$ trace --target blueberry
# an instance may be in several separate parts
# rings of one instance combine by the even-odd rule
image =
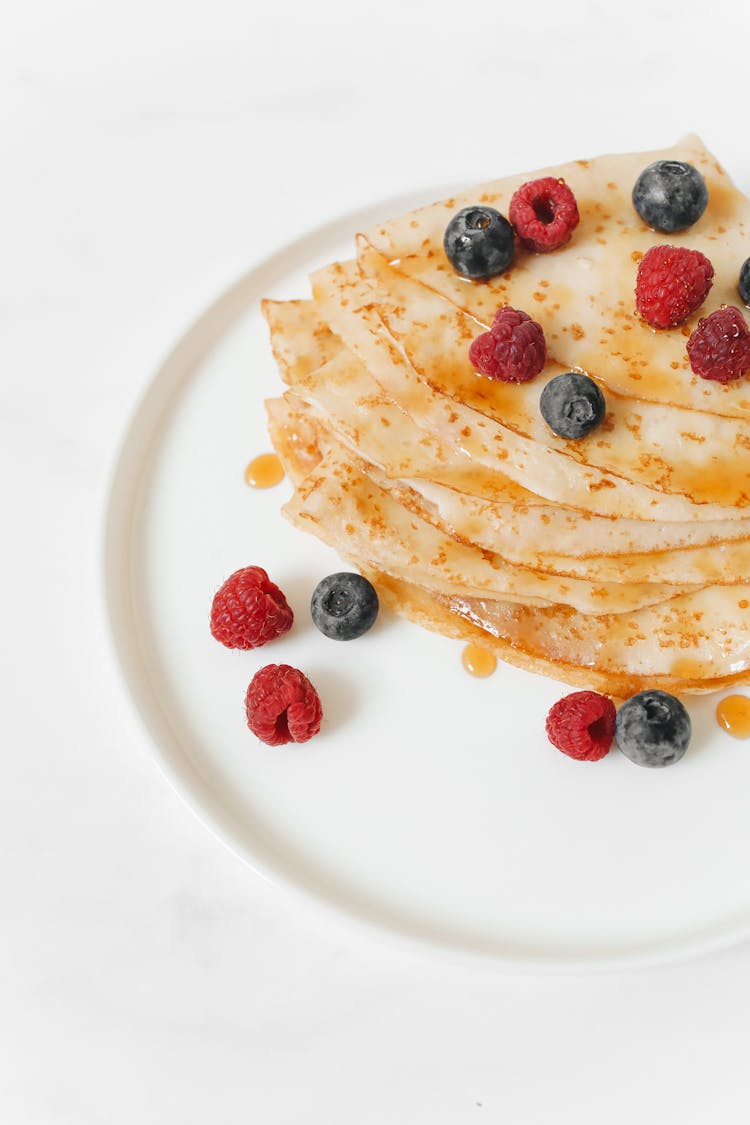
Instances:
[[[543,389],[540,399],[540,410],[544,419],[555,434],[568,439],[581,438],[589,433],[600,424],[604,417],[606,408],[605,400],[597,384],[588,376],[580,373],[569,372],[554,377]]]
[[[514,231],[507,219],[496,210],[487,206],[474,205],[462,209],[453,216],[445,230],[444,241],[445,252],[453,268],[462,276],[475,280],[484,280],[504,272],[509,266],[514,254]]]
[[[747,258],[743,264],[740,271],[738,289],[744,304],[750,306],[750,258]]]
[[[641,218],[653,228],[666,232],[673,232],[685,229],[695,223],[703,213],[708,203],[708,191],[704,177],[694,166],[686,162],[671,160],[659,160],[647,166],[638,177],[632,192],[633,205]]]
[[[621,707],[616,718],[615,735],[620,751],[634,763],[645,767],[658,768],[673,764],[681,759],[688,747],[691,736],[691,722],[687,711],[681,702],[673,696],[661,690],[648,690],[636,694]]]
[[[311,601],[311,614],[315,625],[326,637],[344,641],[354,639],[362,635],[372,627],[378,615],[379,603],[375,589],[369,581],[357,573],[339,572],[328,576],[320,581],[314,590]]]

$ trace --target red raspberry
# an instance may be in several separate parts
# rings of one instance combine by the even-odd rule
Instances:
[[[223,584],[213,599],[210,618],[211,634],[226,647],[246,650],[259,647],[288,631],[293,624],[293,612],[280,589],[270,580],[265,570],[254,565],[236,571]]]
[[[699,321],[687,342],[687,352],[693,372],[703,378],[725,383],[739,378],[750,371],[750,332],[740,310],[732,305],[719,309]]]
[[[546,731],[550,742],[561,751],[576,760],[597,761],[607,754],[614,738],[616,714],[615,706],[609,698],[593,691],[582,691],[572,693],[555,703],[547,716]]]
[[[568,242],[579,221],[579,214],[574,194],[561,178],[548,177],[524,183],[512,196],[509,209],[509,219],[518,236],[529,249],[536,252],[546,252],[554,250]]]
[[[248,728],[262,741],[271,746],[306,742],[319,732],[322,719],[322,707],[317,691],[305,675],[292,666],[270,664],[260,669],[252,679],[246,693],[245,704]]]
[[[496,311],[491,330],[473,339],[469,352],[470,363],[482,374],[492,379],[518,383],[530,381],[543,369],[546,358],[546,343],[542,327],[524,312],[507,306]]]
[[[714,272],[712,264],[702,253],[690,249],[663,244],[650,248],[639,263],[636,285],[636,305],[639,313],[651,326],[662,329],[674,327],[682,322],[700,307],[711,288]]]

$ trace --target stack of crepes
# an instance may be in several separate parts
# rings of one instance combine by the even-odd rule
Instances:
[[[750,255],[750,205],[695,137],[665,152],[603,157],[493,182],[405,215],[356,237],[356,259],[332,264],[312,275],[312,299],[263,303],[275,355],[287,391],[267,404],[271,439],[296,489],[284,512],[297,527],[316,535],[375,583],[383,601],[426,627],[483,645],[513,664],[621,698],[648,687],[679,693],[711,691],[750,677],[750,377],[723,386],[692,375],[684,345],[699,317],[725,304],[741,305],[736,288],[741,263]],[[457,209],[485,203],[507,215],[511,195],[524,181],[544,175],[562,176],[576,195],[581,221],[566,247],[540,255],[519,248],[507,273],[488,281],[467,281],[453,270],[443,251],[443,231]],[[714,263],[715,283],[701,311],[677,329],[657,332],[637,317],[634,296],[637,262],[650,246],[664,242],[698,249]],[[663,235],[646,227],[632,206],[631,189],[642,168],[659,157],[690,161],[706,177],[710,203],[699,222],[680,234]],[[544,371],[530,384],[499,383],[479,375],[469,362],[469,345],[503,304],[524,310],[543,326],[549,355]],[[543,385],[565,370],[585,371],[600,385],[608,406],[599,429],[577,442],[555,437],[539,413]]]

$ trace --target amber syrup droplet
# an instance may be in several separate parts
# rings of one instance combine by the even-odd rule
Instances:
[[[718,703],[716,710],[717,723],[728,733],[734,737],[740,739],[750,738],[750,698],[738,694],[727,697]]]
[[[464,649],[462,655],[462,663],[467,672],[476,677],[483,678],[492,674],[496,670],[497,662],[495,655],[486,649],[473,644],[468,644]]]
[[[251,487],[260,489],[272,487],[279,483],[285,476],[283,466],[275,453],[264,453],[251,460],[245,470],[244,478],[246,483]]]

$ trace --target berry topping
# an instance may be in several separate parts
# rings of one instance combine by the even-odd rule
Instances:
[[[504,272],[511,263],[514,252],[514,232],[508,220],[496,210],[484,205],[472,205],[464,208],[455,214],[445,230],[444,241],[445,252],[453,268],[464,277],[475,280],[485,280]]]
[[[750,306],[750,257],[742,265],[739,276],[738,288],[739,294],[745,305]]]
[[[615,706],[609,698],[593,691],[579,691],[568,695],[553,705],[546,719],[546,731],[550,742],[569,757],[584,761],[598,761],[607,754],[614,738],[616,714]]]
[[[469,352],[470,363],[482,374],[492,379],[510,382],[527,382],[534,378],[543,369],[546,359],[546,344],[542,327],[524,312],[507,306],[496,311],[491,329],[473,340]]]
[[[224,583],[214,597],[211,610],[210,625],[212,635],[226,647],[246,650],[259,647],[288,631],[293,624],[293,612],[280,589],[270,580],[265,570],[255,565],[235,571]]]
[[[556,376],[544,387],[540,399],[540,410],[544,419],[555,434],[566,439],[577,439],[586,436],[602,422],[606,411],[604,396],[595,382],[585,374],[570,372]]]
[[[510,222],[526,247],[534,252],[546,252],[554,250],[567,243],[579,222],[579,214],[574,194],[563,180],[551,176],[525,183],[513,194],[509,209]]]
[[[693,372],[703,378],[724,383],[738,379],[750,371],[750,332],[741,311],[731,305],[715,311],[708,316],[699,320],[687,343],[687,352]]]
[[[646,690],[635,695],[624,703],[617,714],[615,734],[618,745],[623,754],[637,765],[655,768],[668,766],[680,760],[687,749],[691,736],[691,722],[687,711],[681,702],[673,696],[661,690]]]
[[[714,271],[711,262],[699,251],[667,245],[658,245],[649,249],[639,263],[636,285],[636,305],[639,313],[653,327],[663,329],[678,325],[699,308],[711,288]]]
[[[641,218],[651,227],[664,232],[675,232],[689,227],[701,217],[708,203],[708,191],[704,177],[694,166],[686,162],[671,160],[659,160],[649,165],[642,171],[635,184],[632,194],[633,206]]]
[[[357,573],[340,572],[328,576],[319,582],[313,593],[311,601],[311,613],[314,624],[324,635],[332,639],[344,641],[358,638],[369,630],[376,620],[379,609],[378,597],[375,589],[369,581]]]
[[[248,728],[263,742],[271,746],[306,742],[319,732],[322,719],[322,707],[316,690],[304,674],[291,666],[270,664],[260,669],[252,679],[246,692],[245,704]]]

